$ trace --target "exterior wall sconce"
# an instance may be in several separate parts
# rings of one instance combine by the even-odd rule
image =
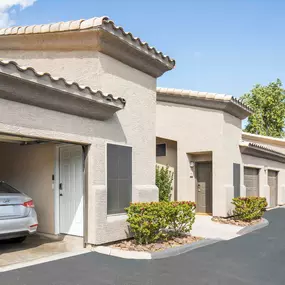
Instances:
[[[268,168],[268,166],[265,166],[264,169],[265,172],[267,172]]]
[[[190,168],[194,168],[195,164],[195,162],[191,161],[190,162]]]

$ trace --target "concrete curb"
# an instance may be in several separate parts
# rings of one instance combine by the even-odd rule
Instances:
[[[238,235],[244,235],[254,231],[265,227],[269,225],[269,224],[268,220],[267,220],[263,218],[262,217],[262,221],[256,224],[244,227],[244,228],[237,232]]]
[[[113,248],[105,246],[97,246],[91,250],[99,253],[126,259],[160,259],[179,255],[195,249],[198,248],[206,246],[217,242],[222,241],[222,239],[204,239],[199,241],[198,241],[191,244],[187,244],[185,245],[167,249],[162,251],[150,253],[151,252],[149,252],[126,251],[122,250]]]
[[[184,245],[182,246],[171,248],[169,248],[165,250],[151,253],[151,259],[160,259],[179,255],[198,248],[203,247],[208,245],[213,244],[217,242],[222,241],[222,239],[204,239],[193,243]]]

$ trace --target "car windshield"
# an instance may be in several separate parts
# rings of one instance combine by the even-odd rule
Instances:
[[[2,181],[0,181],[0,194],[5,193],[20,193],[20,192],[8,184]]]

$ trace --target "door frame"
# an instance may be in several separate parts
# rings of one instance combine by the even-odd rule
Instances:
[[[60,149],[66,147],[75,146],[78,144],[63,144],[59,145],[56,145],[55,154],[54,177],[53,183],[54,197],[54,235],[61,235],[60,228],[60,200],[59,196],[60,192],[59,188],[60,174]],[[87,194],[88,176],[87,178],[88,172],[88,155],[87,155],[89,148],[88,144],[83,146],[81,144],[82,149],[82,153],[83,175],[83,218],[83,236],[84,244],[88,243],[87,242],[87,225],[88,219],[87,210],[87,197],[86,199]]]
[[[196,161],[195,164],[195,201],[196,205],[198,204],[197,197],[198,192],[198,164],[211,164],[212,168],[211,166],[211,205],[212,211],[208,213],[209,212],[202,213],[204,212],[196,212],[196,214],[207,215],[212,215],[213,211],[213,161]]]

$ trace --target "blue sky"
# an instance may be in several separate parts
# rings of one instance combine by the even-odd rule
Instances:
[[[2,3],[10,3],[9,8],[2,8],[2,12],[9,13],[9,24],[20,25],[28,25],[79,19],[105,15],[110,17],[118,25],[129,31],[176,60],[176,68],[162,76],[157,83],[160,86],[230,94],[238,97],[251,89],[255,83],[266,84],[279,78],[285,82],[285,48],[284,23],[285,1],[278,0],[163,0],[40,0],[0,0],[0,16]],[[22,3],[22,6],[10,6],[14,3]]]

